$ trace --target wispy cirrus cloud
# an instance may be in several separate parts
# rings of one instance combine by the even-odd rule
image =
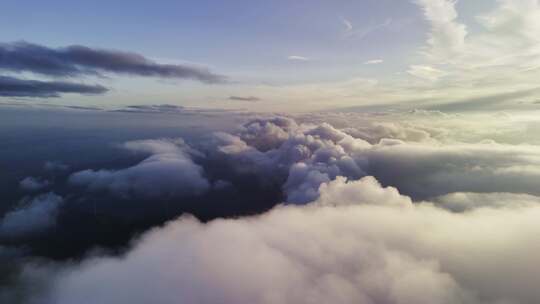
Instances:
[[[344,31],[343,36],[345,38],[355,38],[362,39],[366,37],[374,32],[384,28],[390,25],[394,21],[390,18],[386,19],[384,22],[359,28],[356,28],[353,23],[349,20],[345,18],[341,18],[342,23],[344,27]]]

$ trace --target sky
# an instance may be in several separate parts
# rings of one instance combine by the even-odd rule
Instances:
[[[27,304],[211,304],[215,303],[264,304],[298,303],[421,304],[540,304],[540,114],[540,0],[453,0],[99,1],[2,1],[0,12],[0,303]]]
[[[105,87],[108,91],[82,94],[67,91],[54,98],[16,96],[24,102],[41,102],[82,106],[114,107],[144,104],[170,104],[194,107],[211,108],[304,111],[352,107],[417,108],[464,110],[533,109],[539,93],[533,80],[538,72],[539,52],[537,35],[540,6],[536,0],[509,0],[447,1],[443,0],[379,1],[372,0],[332,1],[230,1],[225,4],[219,1],[161,1],[152,4],[146,1],[74,3],[70,1],[29,2],[24,4],[29,10],[21,10],[21,1],[7,1],[3,2],[1,35],[4,45],[23,41],[53,49],[77,45],[99,50],[114,50],[139,54],[158,64],[185,65],[210,71],[223,77],[223,81],[210,84],[196,80],[160,75],[134,75],[103,71],[99,77],[87,74],[82,77],[36,74],[31,69],[24,71],[0,68],[3,75],[17,76],[25,79],[77,81]],[[10,102],[13,96],[3,96],[1,101]]]

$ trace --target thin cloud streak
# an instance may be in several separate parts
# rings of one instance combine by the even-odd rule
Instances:
[[[77,83],[60,81],[49,81],[27,80],[4,76],[0,76],[0,96],[7,97],[36,97],[47,98],[60,97],[61,94],[68,93],[73,93],[89,95],[97,95],[107,93],[108,89],[100,85],[89,85]]]
[[[231,96],[230,95],[229,100],[236,101],[248,101],[253,102],[260,101],[261,99],[257,97],[253,96]]]

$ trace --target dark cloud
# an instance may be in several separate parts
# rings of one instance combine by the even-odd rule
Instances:
[[[225,77],[214,73],[205,68],[186,65],[168,64],[159,64],[136,53],[111,50],[95,49],[79,45],[75,45],[62,48],[51,48],[26,42],[0,43],[0,69],[18,72],[31,72],[51,76],[61,76],[98,75],[103,72],[142,76],[152,76],[166,78],[173,78],[192,79],[207,83],[219,83],[225,81]]]
[[[60,81],[44,81],[20,79],[6,76],[0,76],[0,96],[11,97],[39,97],[43,98],[58,97],[62,94],[66,93],[89,94],[89,95],[102,94],[106,93],[108,89],[100,85],[90,85]]]
[[[50,182],[47,180],[39,178],[33,177],[26,177],[25,179],[21,180],[19,184],[20,188],[24,191],[32,192],[41,190],[49,186]]]
[[[69,169],[69,166],[59,161],[46,161],[44,164],[43,168],[47,171],[54,172],[61,172],[65,171]],[[78,108],[80,107],[75,107]]]
[[[19,203],[19,207],[5,214],[0,223],[0,238],[20,238],[43,233],[56,225],[56,220],[59,212],[59,208],[63,201],[63,197],[51,192],[49,193],[40,195],[33,198],[28,198],[24,199]]]
[[[247,101],[252,102],[261,101],[261,99],[257,97],[253,96],[231,96],[230,95],[229,100],[238,101]]]
[[[186,108],[182,106],[166,104],[161,104],[159,105],[135,105],[127,106],[117,111],[127,112],[146,113],[180,113],[185,112]]]

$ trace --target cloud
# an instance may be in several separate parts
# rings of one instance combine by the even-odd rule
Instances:
[[[162,104],[160,105],[134,105],[128,106],[116,111],[129,112],[152,113],[180,113],[185,112],[186,108],[182,106],[166,104]]]
[[[23,191],[27,191],[32,192],[41,190],[44,188],[48,187],[51,183],[47,180],[42,179],[33,177],[27,177],[20,181],[19,186]]]
[[[464,50],[465,43],[465,39],[467,35],[467,30],[465,25],[457,22],[458,13],[455,8],[456,1],[452,0],[416,0],[416,3],[423,9],[425,17],[430,23],[431,27],[431,31],[429,35],[428,44],[430,48],[428,51],[430,57],[445,60],[444,58],[449,58],[449,60]]]
[[[413,76],[423,79],[431,81],[436,81],[447,74],[443,71],[438,69],[431,66],[419,65],[411,65],[408,70],[407,73]]]
[[[90,85],[60,81],[44,81],[20,79],[6,76],[0,76],[0,96],[11,97],[39,97],[43,98],[58,97],[62,94],[67,93],[73,93],[89,95],[104,94],[109,90],[101,85]]]
[[[354,30],[353,29],[353,27],[352,22],[347,19],[343,18],[341,19],[343,20],[341,20],[344,26],[345,26],[345,30],[348,31]]]
[[[291,61],[310,61],[310,58],[302,56],[292,55],[287,58],[287,59]]]
[[[43,168],[47,171],[54,172],[61,172],[65,171],[69,169],[69,166],[60,161],[46,161],[44,164]]]
[[[373,65],[380,64],[384,62],[384,60],[380,59],[372,59],[374,60],[369,60],[364,62],[365,65]]]
[[[457,99],[452,102],[444,103],[434,103],[426,107],[428,110],[437,110],[451,112],[459,112],[474,111],[489,110],[493,111],[501,108],[503,109],[520,98],[531,96],[540,93],[540,87],[536,87],[531,89],[513,91],[496,94],[491,94],[479,97],[474,97],[466,98],[465,100]]]
[[[25,268],[19,280],[33,284],[42,281],[46,288],[39,289],[27,303],[37,300],[41,303],[140,303],[157,302],[166,304],[180,301],[188,303],[388,303],[396,304],[441,303],[483,304],[536,303],[540,298],[536,284],[540,278],[538,247],[532,245],[540,232],[540,205],[502,209],[480,209],[463,214],[456,214],[429,204],[413,205],[408,197],[400,195],[396,189],[381,187],[374,178],[368,177],[357,181],[348,182],[341,178],[322,186],[320,199],[308,206],[280,206],[263,215],[238,219],[222,219],[203,224],[188,215],[143,235],[126,255],[119,257],[90,257],[78,265],[66,264],[50,268],[29,263]]]
[[[0,43],[0,69],[17,72],[30,72],[50,76],[70,77],[84,75],[98,75],[103,72],[110,73],[152,77],[191,79],[207,83],[219,83],[225,81],[225,77],[214,73],[205,68],[184,65],[170,64],[159,64],[136,53],[112,50],[96,49],[78,45],[74,45],[62,48],[51,48],[26,42]]]
[[[286,118],[255,119],[244,125],[244,130],[235,135],[222,133],[217,134],[215,145],[211,150],[218,150],[233,169],[253,171],[263,180],[279,180],[288,203],[306,203],[318,198],[318,187],[342,175],[353,180],[368,175],[374,176],[384,184],[394,186],[407,195],[419,200],[457,192],[504,192],[540,195],[535,181],[540,177],[540,154],[535,145],[523,145],[500,144],[489,140],[475,143],[458,143],[451,140],[445,145],[430,136],[429,132],[444,134],[440,129],[419,129],[383,123],[375,124],[361,132],[355,132],[348,129],[340,130],[327,123],[317,124],[297,124],[294,120]],[[381,134],[377,137],[363,137],[363,133],[371,134],[371,129]],[[410,139],[417,142],[405,142],[399,138]]]
[[[21,202],[19,207],[5,214],[0,222],[0,237],[7,238],[16,238],[27,237],[43,233],[56,225],[56,219],[58,215],[59,208],[63,201],[63,197],[51,192],[29,199],[25,199]]]
[[[69,178],[72,183],[79,178],[81,189],[61,185],[66,201],[61,210],[52,209],[62,215],[51,235],[33,234],[42,251],[31,251],[16,267],[18,271],[9,277],[9,287],[0,288],[0,302],[16,302],[5,295],[14,292],[19,303],[84,303],[88,301],[103,303],[211,303],[215,302],[238,303],[429,303],[500,304],[539,303],[540,297],[536,283],[540,278],[539,249],[535,242],[539,233],[540,199],[540,151],[535,143],[540,137],[524,130],[536,130],[539,125],[535,114],[450,114],[438,111],[416,110],[405,113],[311,113],[294,117],[249,114],[234,116],[234,120],[246,121],[237,131],[225,133],[222,122],[212,128],[222,131],[212,136],[190,136],[190,146],[179,140],[147,140],[127,142],[124,147],[147,158],[141,162],[115,169],[78,171]],[[166,210],[168,220],[183,212],[210,213],[201,222],[187,215],[148,231],[131,242],[130,249],[118,255],[91,252],[81,258],[86,249],[103,244],[93,240],[106,232],[106,246],[124,231],[140,233],[144,228],[125,225],[136,221],[139,213],[146,222],[163,198],[180,205],[192,204],[176,213]],[[55,250],[61,251],[77,242],[87,242],[79,253],[67,255],[68,261],[44,261],[43,256]],[[102,208],[96,217],[87,202],[103,204],[101,191],[114,196],[105,203],[115,203],[127,197],[126,208]],[[55,218],[41,214],[36,221],[30,215],[16,216],[18,225],[34,225],[41,220]],[[238,217],[235,207],[255,216]],[[271,202],[258,210],[260,201],[267,199]],[[36,263],[29,255],[40,252]],[[36,244],[21,242],[33,250]],[[49,244],[63,244],[60,250]],[[210,121],[201,120],[207,128]],[[52,231],[47,228],[34,231]]]
[[[126,199],[130,198],[155,199],[168,199],[186,196],[202,194],[209,189],[210,185],[203,175],[203,169],[191,160],[189,153],[197,153],[192,150],[181,140],[144,140],[125,143],[125,148],[132,151],[150,154],[148,158],[133,166],[117,170],[94,170],[90,169],[74,173],[68,178],[71,185],[84,187],[91,191],[107,191],[118,197]]]
[[[261,99],[257,97],[253,96],[231,96],[227,99],[234,101],[245,101],[254,102],[261,101]]]
[[[435,198],[434,201],[437,206],[456,212],[464,212],[480,208],[511,208],[522,207],[522,208],[534,206],[540,206],[540,196],[534,196],[525,194],[507,193],[501,193],[497,192],[489,193],[471,193],[457,192]]]

